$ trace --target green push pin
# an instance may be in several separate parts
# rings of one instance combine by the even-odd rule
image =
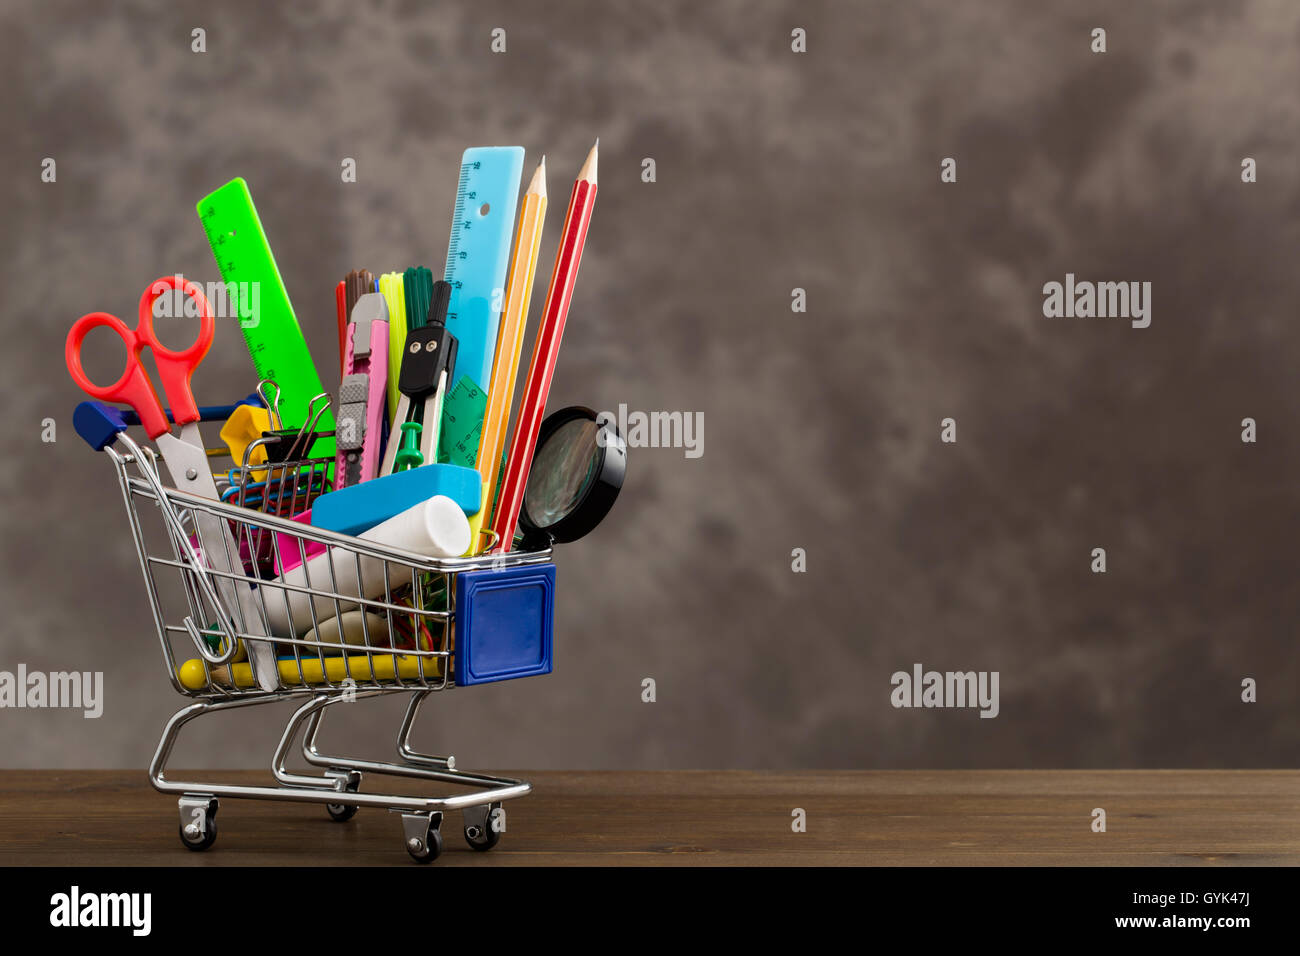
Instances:
[[[424,461],[419,446],[422,427],[419,422],[403,422],[400,427],[402,432],[399,448],[395,456],[393,470],[394,474],[422,465]]]

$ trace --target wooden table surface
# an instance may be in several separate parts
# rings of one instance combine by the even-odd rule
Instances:
[[[513,772],[534,784],[533,794],[507,804],[507,828],[496,850],[476,853],[464,844],[458,815],[450,815],[443,828],[445,851],[434,866],[583,865],[937,865],[1295,865],[1300,863],[1300,771],[1172,771],[566,772]],[[0,771],[0,865],[410,865],[402,846],[400,820],[394,813],[362,809],[350,823],[333,823],[320,805],[223,799],[218,816],[219,836],[214,848],[200,854],[187,851],[178,843],[176,798],[153,792],[143,771],[11,771]],[[203,772],[210,781],[263,783],[267,773]],[[1092,810],[1100,806],[1107,812],[1107,833],[1092,833]],[[807,811],[807,833],[791,830],[792,809]]]

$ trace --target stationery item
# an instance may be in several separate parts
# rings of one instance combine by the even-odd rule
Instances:
[[[418,423],[421,427],[419,440],[420,464],[435,463],[443,400],[450,370],[458,352],[458,342],[444,326],[451,289],[447,282],[440,280],[431,284],[431,297],[424,322],[415,325],[409,311],[412,299],[408,297],[408,330],[398,380],[401,395],[394,421],[395,428],[404,428],[407,423]],[[400,442],[391,440],[379,473],[386,475],[394,473]],[[416,303],[424,303],[423,293],[414,282],[407,290]],[[409,435],[415,430],[407,429]]]
[[[67,365],[74,381],[93,398],[127,404],[134,408],[146,432],[162,454],[176,489],[215,500],[219,497],[198,425],[200,414],[191,390],[191,376],[208,352],[214,336],[215,325],[211,307],[200,286],[179,276],[161,277],[145,289],[139,301],[137,326],[131,330],[121,319],[105,312],[92,312],[77,320],[69,332],[65,347]],[[240,552],[227,523],[216,515],[194,509],[193,515],[206,565],[216,572],[216,588],[227,608],[238,607],[242,621],[229,622],[234,630],[254,633],[261,623],[253,591],[225,576],[233,571]],[[165,346],[154,333],[153,306],[157,297],[179,290],[197,306],[200,326],[197,340],[185,350],[176,351]],[[86,334],[98,327],[108,327],[122,339],[127,354],[125,371],[116,383],[107,387],[95,385],[84,372],[81,355]],[[268,691],[275,688],[274,653],[269,643],[256,641],[250,649],[261,686]],[[139,357],[145,346],[151,350],[165,394],[171,407],[168,415]],[[170,432],[169,417],[182,426],[179,438]]]
[[[311,456],[321,435],[316,429],[305,426],[298,429],[278,429],[262,433],[264,439],[273,439],[265,445],[269,462],[276,464],[301,460]],[[318,420],[320,412],[312,420]]]
[[[279,387],[281,403],[291,409],[305,408],[312,399],[325,392],[298,323],[245,181],[238,177],[200,200],[196,208],[222,277],[229,284],[259,284],[260,314],[241,317],[240,328],[260,379],[274,380]],[[323,440],[317,451],[324,458],[335,454],[333,438]],[[334,418],[327,410],[322,420],[322,431],[334,431]]]
[[[579,539],[595,528],[610,510],[622,486],[626,471],[626,445],[611,417],[597,415],[591,408],[571,406],[552,413],[542,424],[531,466],[519,522],[525,536],[525,550],[536,550]]]
[[[219,434],[229,449],[232,461],[238,467],[263,464],[267,461],[265,446],[255,445],[250,453],[247,448],[273,427],[269,409],[240,404],[222,426]],[[250,477],[258,481],[266,479],[267,469],[250,470]],[[245,463],[246,453],[249,459]]]
[[[221,654],[224,649],[224,639],[219,630],[218,624],[213,622],[204,630],[199,633],[211,652]],[[236,651],[231,660],[235,662],[242,662],[247,660],[247,653],[242,641],[237,641]]]
[[[445,496],[437,495],[365,532],[360,537],[382,543],[390,547],[432,557],[457,557],[463,555],[468,546],[468,521],[464,512],[454,501]]]
[[[507,467],[495,508],[492,527],[497,536],[497,545],[504,553],[511,549],[535,447],[556,362],[597,192],[598,139],[582,167],[573,188],[539,328],[511,445]]]
[[[319,597],[312,599],[302,591],[290,589],[308,587],[325,590],[347,597],[376,598],[410,578],[410,573],[404,566],[361,555],[341,551],[335,560],[330,553],[322,553],[261,586],[265,599],[268,620],[275,635],[288,636],[308,630],[324,619],[355,607],[345,601]],[[470,546],[468,521],[462,509],[452,499],[439,495],[421,502],[360,534],[361,539],[431,557],[459,557]]]
[[[421,657],[400,654],[372,652],[368,654],[324,657],[324,661],[306,652],[298,659],[291,658],[277,661],[278,677],[287,687],[305,684],[339,683],[350,677],[358,683],[374,680],[410,679],[415,680],[441,677],[442,659],[437,657]],[[212,684],[229,687],[232,683],[238,687],[251,687],[254,682],[247,662],[211,668]],[[203,663],[200,659],[190,659],[178,668],[177,676],[182,685],[190,690],[201,690],[209,685]]]
[[[332,403],[328,393],[322,393],[308,402],[306,423],[297,428],[280,428],[264,433],[263,438],[268,440],[266,446],[268,460],[273,464],[301,461],[313,454],[324,457],[319,450],[318,443],[322,436],[318,425]]]
[[[426,615],[393,613],[392,646],[400,650],[418,650],[429,651],[447,648],[442,639],[446,626],[445,622],[430,618]],[[420,586],[425,599],[420,610],[446,610],[446,579],[439,575],[426,574],[422,576]],[[406,588],[404,593],[394,595],[394,603],[408,607],[416,608],[416,601],[411,588]]]
[[[418,328],[429,323],[434,281],[430,270],[425,267],[409,267],[403,274],[403,284],[407,318],[407,330]],[[445,308],[440,316],[440,321],[445,322]]]
[[[269,480],[243,482],[242,469],[233,468],[224,477],[228,485],[220,491],[220,499],[224,502],[234,501],[241,507],[256,508],[270,513],[283,514],[279,506],[285,497],[313,497],[321,493],[324,488],[323,475],[317,472],[306,478],[282,480],[278,474]]]
[[[462,376],[445,400],[442,418],[441,458],[452,464],[468,467],[476,467],[484,416],[488,399],[488,395],[467,376]]]
[[[336,305],[339,336],[340,366],[341,374],[345,374],[346,354],[347,326],[358,299],[363,295],[374,291],[374,275],[365,269],[350,271],[345,278],[336,285]]]
[[[421,466],[424,462],[424,457],[420,450],[420,438],[422,431],[421,423],[408,421],[403,423],[400,427],[401,434],[399,447],[394,460],[393,473],[404,471],[412,468]]]
[[[269,411],[273,428],[278,429],[284,427],[280,411],[280,401],[281,393],[279,387],[274,381],[267,379],[258,381],[254,394],[249,398],[256,398],[260,403],[260,407],[264,407]],[[257,402],[250,402],[245,399],[245,403],[257,404]]]
[[[342,375],[345,361],[347,319],[350,314],[347,304],[347,280],[342,280],[335,285],[335,293],[336,315],[339,339],[340,375]]]
[[[379,292],[384,295],[388,307],[389,321],[389,357],[388,366],[390,373],[387,387],[388,399],[388,416],[390,424],[394,420],[400,396],[398,388],[398,374],[406,341],[407,325],[404,286],[404,277],[402,273],[391,272],[383,274],[379,280]]]
[[[305,640],[334,645],[342,643],[377,648],[389,647],[389,629],[386,615],[358,610],[352,610],[322,622],[303,636]]]
[[[458,457],[477,444],[474,465],[483,478],[482,508],[470,518],[473,551],[481,546],[480,530],[490,522],[499,471],[514,393],[539,253],[547,202],[545,159],[543,155],[521,203],[491,377],[491,386],[483,411],[479,413],[481,427],[460,440],[450,434],[461,414],[452,414],[464,377],[458,382],[444,414],[444,425],[450,445],[449,461],[462,463]]]
[[[344,373],[340,386],[336,433],[338,452],[335,473],[335,487],[340,488],[370,480],[379,474],[380,448],[383,438],[383,421],[386,414],[386,388],[388,376],[388,315],[386,301],[380,293],[365,293],[359,297],[351,313],[346,344]]]
[[[435,495],[450,497],[466,514],[478,511],[481,504],[481,481],[477,470],[436,463],[392,474],[322,495],[314,500],[312,511],[312,526],[344,534],[357,535]],[[398,435],[390,437],[390,445],[397,444]]]
[[[489,390],[500,315],[502,309],[524,153],[523,147],[470,147],[463,154],[446,261],[445,278],[453,286],[445,323],[459,342],[457,358],[447,380],[453,385],[466,375],[483,393]],[[439,453],[439,461],[452,461],[449,454]]]
[[[328,545],[276,531],[274,537],[274,564],[276,573],[281,575],[304,563],[304,554],[307,561],[326,550]],[[300,513],[292,516],[290,520],[311,526],[312,509],[308,509]]]

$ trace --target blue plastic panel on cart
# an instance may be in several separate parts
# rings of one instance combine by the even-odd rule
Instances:
[[[464,686],[550,673],[552,669],[552,640],[555,578],[555,565],[545,564],[495,570],[489,569],[462,572],[457,576],[455,622],[454,680],[457,685]]]

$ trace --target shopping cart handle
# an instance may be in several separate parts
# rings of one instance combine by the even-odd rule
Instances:
[[[114,443],[117,435],[128,427],[140,424],[140,418],[134,410],[118,408],[99,401],[86,401],[79,404],[74,411],[73,422],[75,430],[94,450],[99,451]],[[202,406],[198,409],[201,421],[226,420],[239,405],[251,405],[263,407],[263,402],[255,392],[234,404],[218,406]],[[165,409],[167,421],[174,422],[171,410]]]
[[[236,408],[242,405],[252,405],[258,407],[264,407],[264,403],[256,393],[252,393],[234,404],[214,406],[199,406],[200,421],[207,421],[226,420],[233,414]],[[132,426],[140,424],[139,418],[135,411],[130,409],[123,409],[121,412],[127,424]],[[165,408],[164,412],[169,423],[174,423],[173,413],[170,408]]]
[[[117,435],[128,428],[126,413],[122,410],[98,401],[83,401],[74,409],[73,422],[76,431],[94,450],[101,451],[115,443]]]

